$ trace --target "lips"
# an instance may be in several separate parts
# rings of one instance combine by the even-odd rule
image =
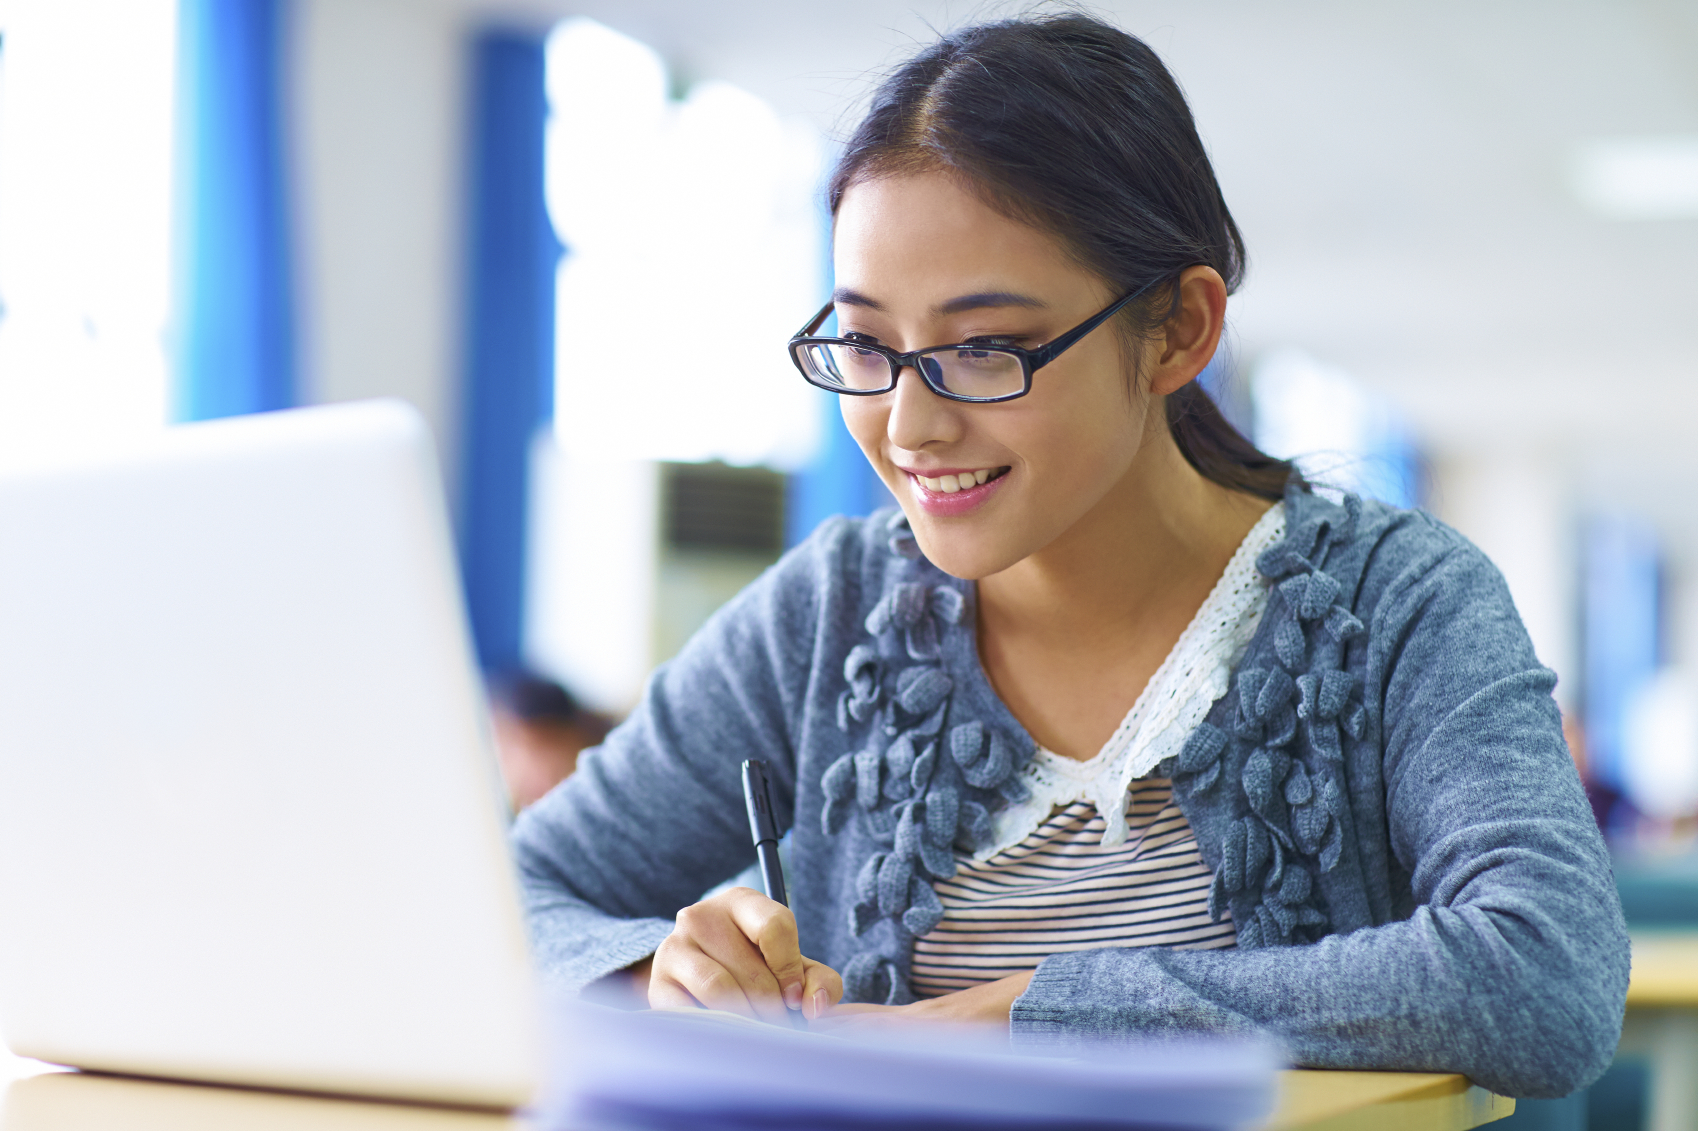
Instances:
[[[940,470],[929,476],[905,469],[915,498],[926,513],[942,517],[960,516],[974,510],[1000,489],[1008,477],[1009,466],[987,468]]]
[[[983,468],[972,471],[945,472],[929,477],[913,472],[909,473],[926,489],[935,493],[953,494],[960,490],[983,484],[992,477],[1006,471],[1006,468]]]

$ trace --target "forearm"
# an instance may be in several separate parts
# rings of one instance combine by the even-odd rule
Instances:
[[[524,895],[534,957],[544,982],[551,987],[572,993],[649,958],[672,929],[673,921],[661,918],[626,919],[607,914],[553,887],[527,883]]]
[[[620,1009],[633,1010],[648,1008],[650,1004],[648,992],[653,961],[652,955],[626,967],[622,968],[583,986],[580,996],[585,1000]]]
[[[1033,972],[1024,972],[962,990],[898,1006],[864,1003],[850,1003],[837,1006],[823,1020],[822,1027],[859,1029],[932,1023],[956,1026],[1009,1026],[1014,1002],[1025,992],[1033,977]]]
[[[1498,912],[1423,907],[1408,921],[1326,938],[1313,945],[1236,951],[1185,951],[1160,948],[1099,950],[1053,956],[1045,961],[1011,1013],[1016,1043],[1064,1046],[1094,1040],[1172,1034],[1265,1032],[1281,1041],[1296,1062],[1310,1067],[1463,1072],[1495,1092],[1526,1096],[1565,1095],[1601,1071],[1619,1026],[1619,990],[1627,971],[1612,969],[1609,938],[1590,938],[1584,927],[1561,938],[1541,940],[1527,924]]]
[[[1015,1001],[1027,990],[1035,972],[1025,972],[932,998],[921,1000],[901,1009],[911,1010],[921,1019],[952,1024],[985,1024],[1008,1025]]]

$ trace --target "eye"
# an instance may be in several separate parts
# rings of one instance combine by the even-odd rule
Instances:
[[[1014,347],[1022,339],[1016,336],[999,336],[976,336],[967,339],[959,345],[966,347],[974,346],[985,347]],[[992,357],[1007,358],[1005,354],[992,354],[983,349],[975,350],[964,348],[957,350],[957,357],[962,359],[985,360]]]
[[[875,337],[856,331],[849,331],[840,335],[846,340],[853,343],[864,343],[868,345],[875,345],[879,343]],[[868,357],[873,356],[871,350],[855,350],[856,354],[861,357]]]

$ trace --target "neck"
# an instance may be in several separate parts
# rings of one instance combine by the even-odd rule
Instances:
[[[979,581],[981,630],[1041,645],[1045,640],[1088,647],[1090,640],[1122,638],[1127,630],[1168,625],[1181,615],[1187,624],[1249,531],[1269,506],[1267,500],[1239,493],[1206,479],[1184,459],[1167,430],[1163,413],[1155,412],[1157,422],[1121,480],[1071,528],[1052,543],[1008,569]]]

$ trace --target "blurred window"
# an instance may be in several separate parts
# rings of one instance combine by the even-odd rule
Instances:
[[[546,48],[551,119],[546,146],[549,214],[568,251],[557,276],[556,437],[574,457],[762,464],[789,472],[810,462],[820,441],[817,397],[791,370],[784,343],[818,304],[824,251],[817,197],[823,157],[819,135],[805,122],[781,119],[767,103],[736,86],[714,80],[695,84],[680,100],[670,97],[666,67],[652,49],[589,19],[571,19],[554,30]]]
[[[733,467],[719,463],[698,464],[665,464],[662,471],[664,549],[671,550],[723,550],[747,552],[764,558],[763,565],[777,558],[784,545],[784,476],[766,469]]]
[[[1409,508],[1420,503],[1420,464],[1408,432],[1390,402],[1360,385],[1344,371],[1321,363],[1299,350],[1272,351],[1258,360],[1251,378],[1254,441],[1272,456],[1295,459],[1307,477],[1323,485],[1349,491]]]
[[[1698,217],[1698,134],[1619,138],[1596,141],[1578,147],[1571,165],[1572,186],[1577,197],[1596,214],[1612,220],[1666,220]]]
[[[163,426],[167,413],[167,365],[164,335],[168,308],[176,4],[170,0],[0,0],[0,452],[12,456],[49,450],[73,437],[113,438]]]

